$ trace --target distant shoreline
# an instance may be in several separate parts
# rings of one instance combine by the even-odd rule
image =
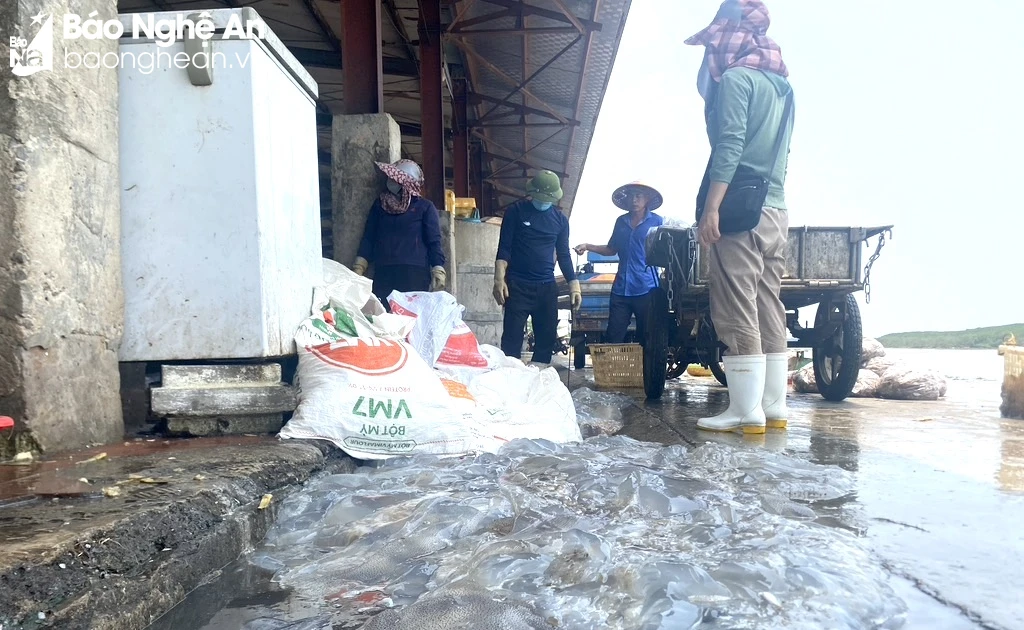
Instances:
[[[1024,344],[1024,322],[1010,325],[980,328],[958,331],[927,331],[895,333],[877,337],[878,341],[888,348],[945,349],[996,349],[1011,334],[1016,337],[1018,344]]]

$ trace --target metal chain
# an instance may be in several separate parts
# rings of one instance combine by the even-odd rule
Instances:
[[[667,297],[670,310],[674,302],[674,269],[677,265],[676,261],[677,257],[675,252],[673,235],[669,232],[665,231],[661,233],[667,238],[669,250],[669,265],[667,271],[668,286],[667,293]]]
[[[870,276],[873,265],[880,255],[880,253],[885,244],[887,232],[891,236],[891,231],[887,230],[880,233],[875,252],[870,256],[869,260],[864,269],[864,285],[865,303],[870,305],[871,297],[871,293]]]

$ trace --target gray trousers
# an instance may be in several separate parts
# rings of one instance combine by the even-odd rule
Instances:
[[[727,354],[736,356],[781,353],[787,350],[785,308],[779,297],[782,277],[785,271],[785,260],[789,221],[788,212],[766,207],[756,228],[747,232],[722,235],[720,241],[711,247],[710,275],[709,280],[711,315],[719,340],[728,347]]]

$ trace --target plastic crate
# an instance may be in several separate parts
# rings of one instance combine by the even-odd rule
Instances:
[[[589,346],[594,371],[595,383],[599,388],[643,388],[643,348],[638,344],[594,344]]]

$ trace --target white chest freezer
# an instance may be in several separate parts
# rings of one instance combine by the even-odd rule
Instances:
[[[121,245],[125,306],[125,330],[120,352],[121,361],[264,358],[294,353],[293,332],[309,311],[313,285],[320,281],[322,262],[317,136],[315,115],[316,83],[268,28],[250,38],[224,39],[221,30],[233,20],[245,23],[258,18],[252,8],[208,11],[219,31],[210,39],[212,84],[190,79],[189,71],[171,61],[188,46],[182,40],[165,47],[152,40],[133,38],[133,22],[150,16],[120,15],[125,30],[120,42],[120,109]],[[177,12],[150,14],[158,20],[177,17]]]

